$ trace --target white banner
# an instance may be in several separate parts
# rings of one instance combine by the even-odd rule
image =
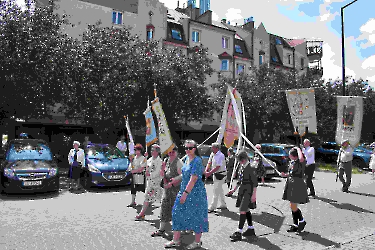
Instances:
[[[353,146],[357,145],[360,141],[362,124],[363,116],[363,97],[345,96],[337,96],[337,120],[336,139],[335,137],[336,143],[341,144],[343,140],[349,140],[350,144]]]
[[[157,118],[159,131],[159,140],[161,152],[164,155],[168,154],[171,150],[172,151],[175,146],[173,142],[167,122],[166,118],[161,105],[159,101],[159,98],[156,98],[152,103],[152,108]]]
[[[129,142],[129,156],[133,155],[135,154],[134,145],[135,147],[134,142],[134,141],[132,136],[129,124],[128,117],[124,118],[126,119],[126,127],[128,132]]]
[[[306,89],[289,90],[285,91],[291,118],[293,123],[294,129],[297,127],[298,131],[301,136],[305,131],[306,127],[308,127],[308,131],[313,133],[317,133],[316,105],[315,100],[315,92],[314,88],[304,88]]]

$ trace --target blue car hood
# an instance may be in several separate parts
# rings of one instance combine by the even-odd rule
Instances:
[[[50,163],[46,161],[30,160],[20,160],[18,161],[10,162],[8,166],[8,168],[10,168],[18,172],[48,172],[52,166],[51,165]]]
[[[93,165],[93,166],[101,171],[123,171],[127,170],[129,164],[129,160],[127,159],[121,158],[123,159],[111,159],[113,160],[105,159],[87,159],[87,164]]]

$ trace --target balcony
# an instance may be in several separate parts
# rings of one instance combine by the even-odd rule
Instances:
[[[314,67],[309,67],[308,70],[310,72],[314,75],[316,75],[320,77],[324,76],[323,75],[323,67],[316,66]]]
[[[315,62],[321,60],[321,59],[323,55],[323,51],[321,46],[308,46],[307,49],[307,55],[309,59],[310,63]]]

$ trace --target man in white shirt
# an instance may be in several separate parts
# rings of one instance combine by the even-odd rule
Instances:
[[[125,136],[121,136],[120,141],[119,140],[116,146],[121,152],[125,155],[127,148],[127,146],[125,140]]]
[[[303,146],[302,151],[306,159],[306,169],[305,167],[306,182],[307,188],[311,190],[310,191],[309,196],[315,196],[315,191],[314,186],[312,181],[315,169],[315,152],[314,147],[311,147],[310,141],[307,139],[305,139],[303,143]]]
[[[342,143],[338,157],[339,169],[339,178],[343,185],[342,190],[344,192],[348,192],[348,190],[351,184],[352,168],[352,164],[354,148],[350,145],[349,140],[344,140]],[[346,181],[345,181],[343,176],[345,172],[346,177]]]
[[[226,205],[224,193],[223,186],[225,182],[226,172],[226,163],[224,154],[220,150],[220,143],[213,143],[211,147],[212,152],[209,159],[205,172],[206,179],[213,174],[214,184],[214,193],[212,202],[208,210],[209,213],[213,212],[217,207],[219,198],[221,204],[220,209],[227,209],[227,205]]]

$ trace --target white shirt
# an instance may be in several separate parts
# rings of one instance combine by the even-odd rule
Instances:
[[[79,162],[83,165],[81,166],[85,166],[85,154],[83,149],[79,148],[77,154],[77,162]],[[71,149],[69,153],[68,158],[69,165],[73,165],[72,164],[74,160],[75,149],[73,149],[75,148]]]
[[[345,149],[341,148],[339,153],[340,157],[340,161],[342,162],[346,162],[354,160],[353,159],[353,154],[354,150],[350,145]]]
[[[306,161],[306,165],[316,164],[315,163],[315,152],[314,148],[309,146],[310,147],[303,148],[303,151],[302,149],[304,156],[305,154]]]
[[[216,166],[220,166],[220,168],[215,172],[217,173],[226,171],[226,163],[224,154],[220,151],[219,151],[215,154],[212,152],[209,159],[209,163],[211,163],[211,167],[214,168],[218,167]]]
[[[119,140],[116,146],[121,152],[125,152],[127,149],[126,142],[123,142],[123,143],[120,141]]]
[[[371,156],[369,166],[369,168],[375,170],[375,153],[372,153]]]
[[[155,158],[152,157],[147,160],[147,169],[150,174],[150,179],[156,179],[160,177],[160,171],[162,167],[162,161],[160,157],[158,156],[159,157]]]

